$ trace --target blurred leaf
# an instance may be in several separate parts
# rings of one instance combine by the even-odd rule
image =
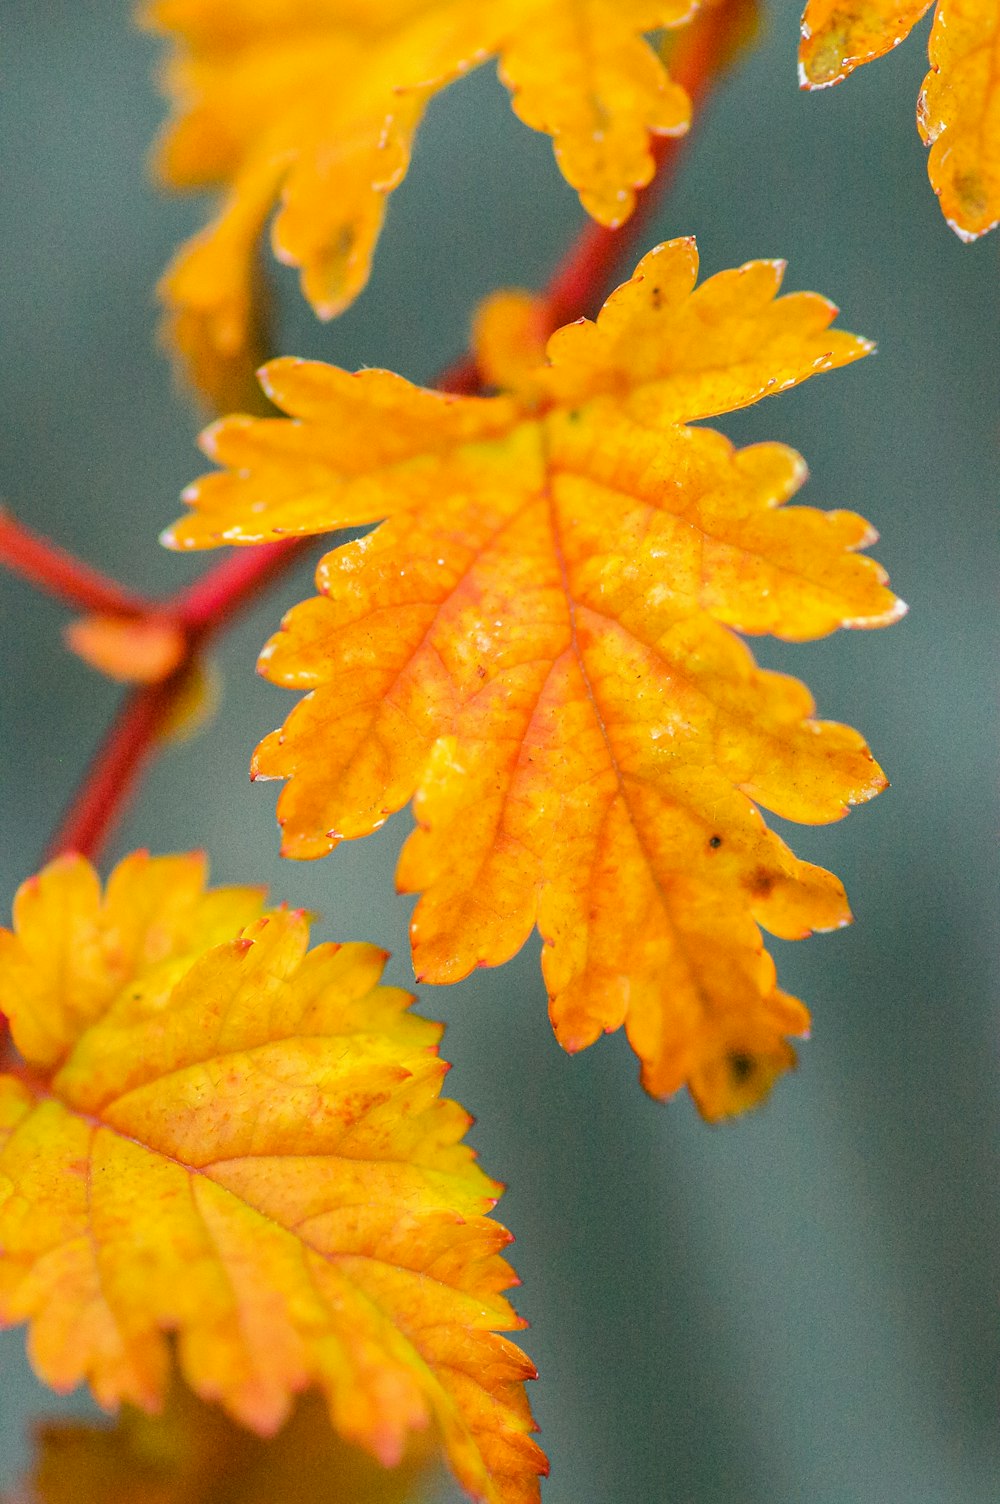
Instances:
[[[214,661],[200,654],[188,664],[179,682],[163,723],[158,730],[160,740],[169,744],[183,743],[198,735],[213,718],[221,700],[221,677]]]
[[[179,624],[165,617],[124,617],[93,614],[72,622],[63,630],[67,646],[93,668],[118,681],[146,684],[158,683],[169,677],[183,661],[187,650],[185,633]]]
[[[316,1393],[301,1398],[284,1428],[272,1439],[263,1439],[239,1427],[220,1410],[205,1404],[180,1385],[173,1386],[165,1413],[153,1417],[126,1406],[113,1425],[49,1421],[36,1426],[37,1456],[31,1475],[17,1497],[33,1504],[417,1504],[430,1455],[426,1437],[417,1439],[398,1468],[386,1469],[362,1451],[343,1442],[332,1429],[324,1402]]]
[[[179,188],[222,187],[226,193],[218,219],[183,249],[162,281],[167,336],[197,386],[220,410],[244,404],[251,371],[261,354],[259,296],[254,284],[255,248],[276,202],[281,202],[271,235],[276,258],[301,269],[302,289],[320,318],[334,317],[350,304],[366,285],[389,194],[408,171],[413,140],[430,97],[494,54],[521,120],[552,137],[557,161],[589,212],[606,225],[618,225],[630,215],[636,191],[654,174],[649,133],[677,134],[688,128],[689,100],[642,34],[682,25],[693,15],[695,0],[421,0],[285,0],[262,7],[256,0],[151,0],[141,11],[147,23],[167,34],[174,46],[163,78],[176,110],[157,157],[163,180]]]

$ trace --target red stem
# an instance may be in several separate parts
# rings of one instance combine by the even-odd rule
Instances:
[[[166,609],[177,618],[193,637],[201,639],[229,624],[239,611],[253,604],[262,591],[289,568],[315,540],[308,537],[238,549],[170,600]]]
[[[92,857],[99,852],[128,805],[145,764],[154,750],[156,735],[172,702],[181,669],[162,683],[131,690],[92,762],[59,828],[49,844],[48,857],[71,851]]]
[[[188,630],[188,650],[184,662],[164,682],[131,691],[97,751],[48,850],[49,857],[71,850],[93,858],[99,853],[128,806],[155,747],[156,737],[181,687],[185,672],[197,648],[232,622],[241,610],[252,604],[264,587],[286,570],[313,540],[306,538],[237,551],[157,609],[163,616],[172,617]]]
[[[72,849],[95,858],[108,838],[154,749],[156,734],[178,690],[187,664],[199,645],[226,626],[299,558],[310,539],[299,539],[238,550],[155,610],[175,619],[187,630],[189,647],[186,663],[160,684],[132,691],[95,757],[50,848],[53,853]],[[656,168],[652,181],[638,193],[634,213],[621,228],[611,229],[590,223],[585,226],[543,293],[551,330],[595,308],[643,230],[688,138],[658,137],[652,147]],[[0,516],[0,560],[71,603],[122,614],[139,614],[154,608]],[[724,64],[731,45],[733,7],[729,0],[722,0],[704,10],[678,41],[673,74],[699,105]],[[473,357],[466,357],[444,372],[436,384],[440,390],[476,395],[483,386]],[[17,542],[5,547],[7,537]]]
[[[140,617],[150,611],[150,603],[28,528],[0,507],[0,564],[67,605],[91,612]]]

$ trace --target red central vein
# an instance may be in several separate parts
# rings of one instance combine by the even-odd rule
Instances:
[[[572,589],[567,561],[562,543],[560,525],[554,493],[550,483],[547,490],[553,551],[558,564],[569,617],[572,649],[618,788],[620,797],[657,896],[665,919],[671,930],[676,948],[688,973],[692,988],[705,1010],[710,1012],[711,1000],[700,982],[689,947],[674,918],[667,889],[664,885],[640,822],[633,809],[626,778],[615,752],[608,727],[587,667],[577,628],[577,605]],[[546,453],[547,474],[551,475],[551,461]]]

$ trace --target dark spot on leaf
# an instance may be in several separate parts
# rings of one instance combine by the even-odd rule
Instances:
[[[748,880],[748,886],[751,893],[756,897],[765,898],[770,895],[775,884],[775,876],[765,868],[759,866]]]
[[[661,306],[662,302],[662,295],[660,286],[655,286],[650,289],[650,300],[653,308],[658,311]]]
[[[710,837],[708,844],[713,849],[718,849],[723,844],[722,837],[716,834]]]
[[[734,1051],[729,1054],[727,1062],[733,1081],[739,1085],[745,1084],[754,1073],[755,1065],[754,1057],[743,1051]]]
[[[972,216],[982,215],[987,209],[988,197],[983,178],[978,172],[972,172],[956,174],[954,181],[955,192],[959,198],[966,213]]]
[[[568,410],[567,416],[568,420],[574,423],[579,422],[581,416],[580,411],[576,409]]]

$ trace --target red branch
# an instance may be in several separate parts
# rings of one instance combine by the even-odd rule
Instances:
[[[187,649],[183,663],[163,682],[130,691],[89,767],[49,848],[51,854],[72,850],[95,858],[106,842],[156,749],[158,734],[177,697],[194,656],[208,638],[223,630],[299,557],[311,540],[301,539],[238,550],[163,603],[146,601],[22,526],[0,510],[0,563],[73,607],[113,615],[173,620],[185,632]],[[656,169],[652,182],[639,192],[634,213],[620,229],[587,223],[542,294],[551,330],[595,309],[645,228],[688,137],[658,137],[652,146]],[[740,26],[739,0],[723,0],[707,6],[678,37],[672,62],[673,74],[699,106],[725,64]],[[467,357],[443,373],[436,384],[441,390],[475,395],[483,388],[473,357]]]
[[[64,603],[90,612],[140,617],[150,609],[150,603],[20,523],[5,509],[0,508],[0,564]]]
[[[174,699],[180,670],[165,681],[130,691],[92,762],[62,823],[50,842],[47,855],[54,856],[71,850],[93,857],[99,852],[125,808],[144,768],[155,750],[157,734]]]
[[[168,605],[188,631],[199,639],[230,623],[240,611],[252,605],[273,580],[280,578],[314,541],[311,537],[239,548],[174,598]]]
[[[156,609],[160,619],[172,619],[186,632],[187,650],[181,665],[163,682],[133,690],[127,697],[108,734],[95,755],[49,848],[49,856],[72,850],[93,857],[98,854],[125,811],[156,746],[157,737],[179,693],[196,652],[211,637],[230,626],[242,610],[253,604],[269,584],[287,570],[314,540],[307,538],[237,550]]]

